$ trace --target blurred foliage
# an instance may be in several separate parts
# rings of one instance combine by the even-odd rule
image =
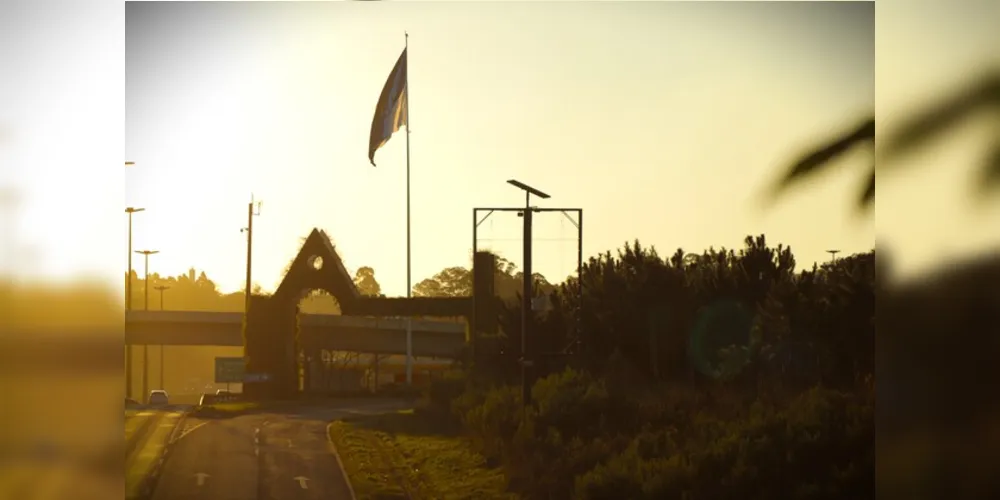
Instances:
[[[775,187],[775,194],[822,170],[829,169],[837,158],[857,147],[872,146],[874,156],[868,177],[859,199],[859,204],[867,208],[874,204],[876,171],[890,167],[906,155],[943,137],[966,121],[970,121],[979,115],[990,113],[995,137],[987,147],[977,185],[981,188],[980,194],[988,194],[1000,186],[1000,70],[986,73],[958,91],[926,106],[907,118],[897,129],[890,131],[876,150],[875,116],[868,117],[858,126],[833,139],[828,143],[804,155],[791,166]]]
[[[1000,482],[988,465],[1000,460],[1000,441],[994,438],[1000,428],[1000,399],[994,396],[993,383],[1000,378],[1000,346],[994,333],[1000,320],[1000,255],[994,249],[962,263],[943,261],[937,268],[918,279],[894,283],[884,280],[879,288],[878,389],[882,403],[879,408],[880,487],[887,495],[912,496],[987,498],[1000,493]],[[1000,70],[992,68],[954,92],[924,106],[880,139],[875,154],[878,169],[902,168],[906,156],[947,137],[965,124],[985,117],[991,133],[975,183],[979,197],[986,198],[997,193],[1000,186]],[[867,121],[863,133],[852,131],[800,159],[778,183],[778,193],[810,174],[829,167],[840,151],[874,140],[873,120]],[[862,198],[862,206],[874,205],[874,167]],[[883,252],[878,266],[883,277],[891,270]]]
[[[63,331],[103,335],[121,332],[122,322],[121,306],[118,299],[110,293],[94,293],[98,287],[87,282],[64,284],[24,284],[8,282],[4,283],[0,282],[0,332],[8,332],[45,331],[51,333]]]

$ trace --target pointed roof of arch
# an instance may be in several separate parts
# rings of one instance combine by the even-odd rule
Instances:
[[[314,228],[304,242],[273,297],[290,297],[297,301],[303,291],[318,289],[326,291],[335,297],[342,306],[355,302],[361,296],[329,237],[324,231]],[[318,256],[323,264],[317,270],[313,263]]]

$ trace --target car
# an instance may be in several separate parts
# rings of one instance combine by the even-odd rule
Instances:
[[[152,390],[149,395],[148,400],[148,404],[155,405],[165,405],[169,404],[169,398],[167,392],[164,390]]]
[[[231,402],[236,401],[240,398],[239,393],[234,393],[228,390],[217,390],[214,397],[214,402]]]
[[[212,394],[205,393],[200,397],[198,405],[200,406],[204,406],[213,404],[216,400],[216,396]]]

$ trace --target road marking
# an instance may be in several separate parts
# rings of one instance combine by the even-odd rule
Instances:
[[[288,446],[289,448],[293,447],[293,444],[291,439],[288,439]]]
[[[207,477],[209,477],[209,475],[208,474],[199,472],[199,473],[194,474],[198,486],[203,486]]]
[[[195,430],[207,424],[209,422],[201,422],[193,425],[189,424],[185,426],[181,433],[177,438],[178,440],[186,436]]]
[[[297,481],[302,489],[308,489],[307,483],[308,479],[308,478],[302,476],[298,476],[298,477],[293,478],[293,480]]]

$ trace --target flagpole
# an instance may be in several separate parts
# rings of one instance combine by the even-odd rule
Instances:
[[[407,53],[405,74],[406,138],[406,203],[407,241],[406,245],[407,283],[407,298],[412,298],[411,267],[411,214],[410,191],[410,133],[411,127],[410,123],[409,104],[410,100],[408,66],[409,59],[408,48],[408,33],[404,31],[404,49]],[[406,386],[412,386],[413,355],[412,348],[412,316],[408,316],[406,327]]]

